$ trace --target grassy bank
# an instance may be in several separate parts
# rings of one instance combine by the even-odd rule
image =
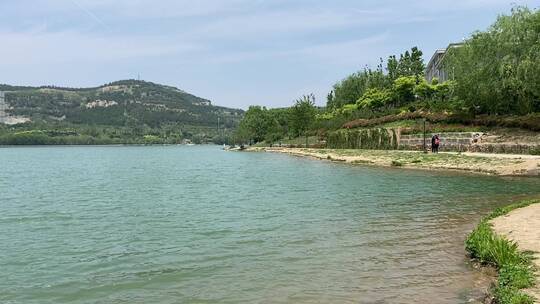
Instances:
[[[258,147],[265,147],[276,146],[297,147],[301,148],[305,147],[306,141],[306,137],[297,137],[293,138],[286,138],[276,141],[272,143],[266,142],[260,142],[253,145],[253,146]],[[318,136],[308,136],[308,147],[315,147],[324,146],[324,143],[321,142]]]
[[[496,234],[493,230],[490,221],[495,218],[506,214],[515,209],[524,207],[536,203],[540,203],[540,199],[523,201],[506,207],[499,208],[483,219],[476,228],[468,237],[466,241],[466,248],[473,258],[485,265],[490,265],[497,268],[499,275],[497,284],[493,290],[493,294],[498,304],[525,304],[534,303],[534,299],[521,290],[533,286],[535,281],[534,267],[531,261],[532,257],[529,253],[520,251],[516,243]]]
[[[432,170],[453,170],[498,175],[523,175],[538,176],[540,173],[540,157],[536,156],[505,155],[470,153],[452,153],[426,154],[416,151],[388,150],[339,149],[294,148],[268,147],[251,147],[246,151],[263,151],[290,154],[297,156],[310,157],[319,159],[343,162],[361,165],[369,165],[389,167],[397,167]]]

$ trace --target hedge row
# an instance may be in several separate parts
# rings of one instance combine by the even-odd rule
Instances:
[[[328,133],[327,144],[327,148],[340,149],[378,149],[382,150],[397,149],[399,144],[396,132],[392,129],[385,129],[378,128],[374,129],[358,129],[350,130],[344,129]]]
[[[473,117],[467,115],[438,113],[412,112],[390,115],[372,119],[358,119],[346,123],[341,127],[347,129],[371,127],[402,120],[406,120],[425,119],[429,122],[434,123],[456,123],[475,126],[497,127],[518,128],[534,131],[540,131],[540,113],[536,113],[523,116],[511,116],[485,115]]]

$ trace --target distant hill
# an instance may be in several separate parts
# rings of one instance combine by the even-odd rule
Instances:
[[[50,121],[64,121],[77,124],[92,124],[118,126],[123,126],[127,124],[144,124],[154,128],[169,123],[178,123],[202,126],[216,126],[219,116],[224,126],[231,128],[235,126],[242,114],[242,110],[213,106],[211,101],[193,95],[174,87],[157,84],[151,82],[132,80],[122,80],[94,88],[67,88],[46,86],[40,87],[29,87],[0,85],[0,91],[5,92],[5,99],[10,109],[6,112],[10,115],[26,117],[33,121],[45,122]]]
[[[167,143],[174,132],[175,140],[180,138],[187,139],[197,136],[207,141],[213,137],[229,135],[242,118],[243,110],[216,106],[209,100],[195,96],[177,88],[145,81],[131,80],[123,80],[92,88],[68,88],[49,86],[36,87],[0,85],[0,96],[5,95],[0,101],[0,126],[8,136],[14,132],[39,130],[48,134],[62,132],[69,134],[85,135],[89,133],[88,129],[92,128],[92,137],[99,137],[101,142],[124,142],[128,137],[137,142],[139,137],[158,136]],[[13,125],[9,130],[5,124]]]

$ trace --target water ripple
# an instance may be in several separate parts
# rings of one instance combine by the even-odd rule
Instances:
[[[538,192],[539,182],[535,179],[507,179],[441,173],[383,169],[330,163],[273,154],[225,153],[216,147],[51,147],[46,148],[0,149],[0,184],[2,195],[0,206],[0,262],[3,278],[0,282],[0,303],[391,303],[465,303],[474,292],[471,287],[480,284],[479,275],[467,265],[463,249],[464,237],[482,215],[519,195]]]

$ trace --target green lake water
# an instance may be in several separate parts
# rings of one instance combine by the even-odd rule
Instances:
[[[506,178],[355,166],[267,153],[227,153],[215,146],[153,146],[149,147],[54,147],[0,148],[0,303],[466,303],[484,283],[483,276],[469,265],[463,247],[464,237],[480,218],[496,207],[525,196],[540,193],[540,180],[532,178]]]

